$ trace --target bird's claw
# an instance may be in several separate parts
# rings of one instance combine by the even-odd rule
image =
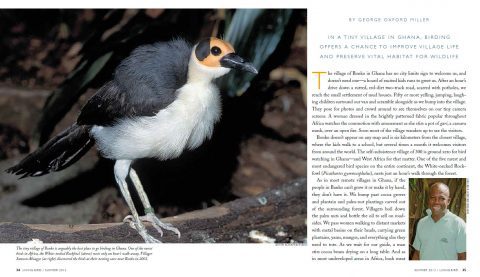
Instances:
[[[146,243],[161,243],[161,241],[155,238],[147,233],[146,229],[139,231],[139,233],[142,237]]]
[[[140,222],[137,222],[133,216],[129,215],[123,219],[123,223],[128,223],[131,228],[135,229],[144,240],[147,243],[160,243],[162,242],[148,234],[147,230],[144,225]]]
[[[154,213],[148,213],[144,216],[139,217],[141,220],[146,222],[150,222],[153,226],[160,234],[162,236],[163,236],[163,232],[162,228],[173,232],[180,238],[181,234],[180,231],[171,224],[162,222],[158,217],[156,217]]]
[[[163,232],[162,228],[173,232],[180,238],[181,234],[179,230],[169,223],[165,223],[161,221],[156,217],[154,213],[148,213],[144,216],[140,216],[139,219],[144,222],[150,222],[155,229],[160,233],[160,236],[163,236]],[[123,222],[127,223],[131,226],[130,227],[138,231],[147,243],[148,241],[147,240],[141,232],[141,228],[137,228],[137,224],[133,216],[132,215],[128,215],[128,216],[124,218]],[[145,230],[145,235],[152,238],[155,242],[159,242],[159,241],[152,237],[147,233],[145,228],[142,229]]]

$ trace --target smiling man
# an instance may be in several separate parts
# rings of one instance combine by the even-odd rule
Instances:
[[[416,235],[413,245],[415,250],[412,260],[466,260],[466,235],[465,222],[459,217],[449,211],[448,206],[450,203],[450,191],[448,186],[442,183],[438,182],[431,185],[430,189],[427,213],[427,216],[423,218],[418,222]]]

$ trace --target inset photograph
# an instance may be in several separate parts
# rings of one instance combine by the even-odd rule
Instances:
[[[409,181],[409,218],[410,260],[466,260],[467,253],[466,240],[467,190],[467,178],[411,178]]]

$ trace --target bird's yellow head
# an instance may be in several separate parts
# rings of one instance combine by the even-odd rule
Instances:
[[[210,68],[217,68],[221,67],[228,68],[240,69],[246,71],[256,74],[259,73],[252,64],[246,61],[235,53],[233,46],[229,43],[218,38],[210,37],[201,40],[195,47],[194,53],[197,60],[200,64]]]

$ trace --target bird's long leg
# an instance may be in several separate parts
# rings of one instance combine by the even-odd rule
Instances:
[[[162,228],[174,232],[180,239],[180,231],[176,228],[171,225],[172,224],[162,222],[158,217],[156,217],[153,209],[144,190],[140,180],[135,170],[132,167],[130,170],[130,177],[137,191],[145,210],[145,216],[139,217],[144,221],[150,222],[163,237],[163,233]]]
[[[125,218],[131,219],[130,226],[136,230],[141,235],[145,242],[150,243],[154,243],[161,242],[148,234],[146,229],[144,225],[140,219],[138,213],[135,208],[134,204],[128,189],[128,185],[126,179],[128,176],[131,165],[132,160],[117,160],[114,167],[114,173],[116,181],[124,198],[128,205],[132,214],[133,219],[129,217]]]

